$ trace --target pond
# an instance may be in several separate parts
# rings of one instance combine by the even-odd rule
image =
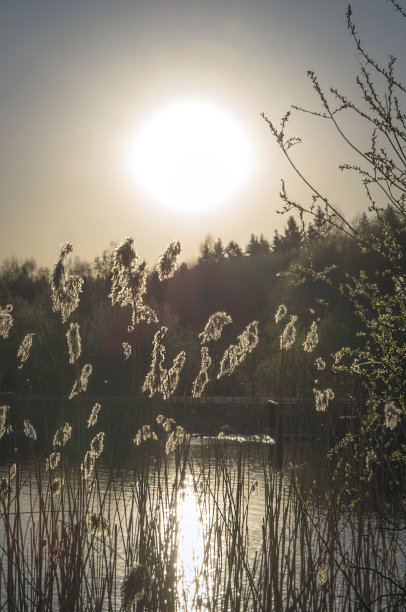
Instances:
[[[165,444],[148,439],[113,467],[102,453],[89,477],[84,479],[74,463],[62,459],[53,472],[46,471],[44,458],[22,462],[10,484],[13,490],[2,495],[0,596],[2,606],[9,609],[121,610],[123,582],[130,585],[133,568],[146,570],[128,609],[188,611],[287,610],[391,610],[403,600],[402,578],[405,568],[404,523],[396,523],[396,529],[366,508],[337,513],[337,506],[326,503],[326,493],[332,490],[331,472],[315,447],[299,445],[283,448],[283,466],[275,465],[275,445],[270,437],[225,436],[221,439],[192,437],[167,454]],[[316,478],[322,486],[309,495],[309,487]],[[9,465],[3,462],[0,475],[8,477]]]

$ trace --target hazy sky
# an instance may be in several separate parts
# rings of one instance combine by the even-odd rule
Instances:
[[[139,254],[152,263],[171,239],[183,241],[185,260],[197,257],[199,244],[209,234],[246,245],[252,232],[272,239],[275,228],[282,229],[287,219],[278,215],[280,179],[290,175],[261,115],[261,111],[277,122],[292,103],[317,108],[317,100],[306,76],[308,68],[317,71],[323,84],[339,86],[344,92],[353,93],[358,64],[357,54],[346,26],[346,1],[342,0],[70,0],[0,0],[0,204],[1,208],[0,261],[14,254],[20,258],[33,256],[42,265],[50,265],[56,260],[61,242],[72,241],[75,255],[90,260],[114,243],[133,235]],[[150,117],[172,103],[190,99],[216,105],[233,118],[245,132],[253,147],[254,172],[239,193],[221,206],[191,214],[163,206],[139,189],[131,170],[131,150],[138,132]],[[331,194],[337,206],[351,217],[364,206],[354,179],[337,171],[337,164],[350,158],[326,125],[304,115],[292,123],[293,134],[304,136],[296,157],[310,175]],[[366,48],[381,61],[391,52],[399,58],[399,71],[405,75],[406,23],[387,0],[353,0],[353,17]],[[288,182],[294,195],[302,195],[293,177]],[[350,126],[353,137],[363,139],[355,124]]]

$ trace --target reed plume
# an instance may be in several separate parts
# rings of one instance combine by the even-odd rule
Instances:
[[[71,275],[67,273],[65,265],[67,256],[73,251],[72,244],[68,242],[62,246],[58,261],[54,266],[50,276],[50,280],[52,304],[53,311],[61,314],[63,324],[79,304],[79,296],[82,290],[83,279],[76,275]]]
[[[8,338],[10,330],[13,325],[13,318],[11,314],[13,307],[10,303],[4,309],[0,307],[0,337],[6,339]]]

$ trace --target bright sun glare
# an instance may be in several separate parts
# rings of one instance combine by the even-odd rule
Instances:
[[[206,103],[184,102],[170,106],[149,120],[140,131],[136,140],[133,160],[136,179],[141,188],[156,200],[174,209],[189,211],[207,209],[222,203],[231,198],[242,186],[252,171],[252,152],[250,144],[243,130],[232,118],[216,107]]]

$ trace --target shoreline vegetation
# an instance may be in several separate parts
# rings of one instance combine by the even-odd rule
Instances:
[[[144,301],[147,287],[146,269],[135,252],[133,240],[129,238],[115,249],[110,300],[120,304],[126,316],[130,342],[121,343],[121,364],[129,369],[128,386],[138,385],[139,392],[122,397],[124,417],[114,393],[91,394],[90,382],[97,369],[87,361],[79,296],[84,286],[82,279],[66,267],[67,244],[51,275],[51,303],[55,311],[53,341],[63,342],[63,349],[47,352],[53,367],[59,367],[57,352],[66,359],[62,377],[65,394],[37,393],[42,384],[41,365],[36,360],[43,327],[26,331],[16,354],[18,374],[25,376],[30,364],[38,378],[25,381],[22,393],[2,395],[1,417],[3,472],[0,487],[1,519],[0,600],[10,610],[38,609],[105,610],[286,610],[401,609],[405,601],[404,575],[406,564],[402,502],[402,475],[380,474],[372,469],[359,479],[342,472],[343,457],[357,467],[344,443],[359,433],[361,398],[338,399],[331,389],[312,389],[311,402],[298,398],[264,399],[225,395],[210,403],[204,393],[211,383],[226,378],[225,388],[238,388],[239,369],[252,376],[262,325],[255,320],[222,339],[233,318],[222,310],[210,316],[198,335],[200,363],[194,370],[190,396],[176,397],[189,353],[166,348],[171,328],[160,325],[156,311],[166,309]],[[298,318],[281,305],[273,315],[279,361],[278,390],[285,388],[283,377],[289,370],[289,356],[294,346],[312,365],[312,372],[323,372],[327,363],[318,353],[319,322],[313,309],[307,311],[307,329],[298,342],[296,335]],[[147,326],[156,326],[145,376],[142,382],[136,368],[142,361],[138,343]],[[17,308],[2,307],[2,340],[5,346],[19,327]],[[191,515],[205,545],[199,551],[185,547],[184,525]],[[165,260],[162,283],[175,273],[176,266]],[[344,448],[323,467],[323,484],[319,476],[329,450]],[[397,427],[388,443],[401,444],[402,428]],[[232,436],[242,427],[244,434],[268,434],[260,438]],[[206,424],[210,437],[191,436]],[[199,404],[205,417],[199,421]]]
[[[129,237],[90,264],[72,259],[73,245],[65,243],[51,272],[37,268],[34,261],[7,260],[0,268],[0,448],[0,606],[14,612],[37,610],[118,611],[231,611],[400,612],[406,609],[406,176],[406,116],[403,112],[406,88],[397,77],[394,56],[384,66],[369,56],[347,8],[347,25],[360,59],[360,103],[354,103],[332,86],[325,91],[314,71],[307,73],[321,108],[314,111],[293,106],[277,124],[262,114],[285,159],[309,191],[308,205],[290,199],[284,181],[280,194],[288,222],[284,233],[269,239],[252,235],[244,250],[232,240],[227,246],[209,237],[201,246],[199,261],[190,267],[180,263],[181,244],[171,241],[151,271],[136,251],[134,239]],[[287,134],[292,110],[330,124],[360,163],[343,163],[340,169],[357,173],[364,188],[369,212],[352,221],[300,171],[293,154],[302,139]],[[341,121],[344,112],[369,127],[370,142],[360,147]],[[199,401],[222,396],[222,404],[203,405],[204,419],[197,425]],[[247,434],[266,433],[275,440],[232,436],[248,424]],[[132,398],[123,417],[114,398],[122,395]],[[250,406],[242,408],[223,399],[252,397]],[[396,1],[387,3],[404,19],[406,12]],[[214,429],[205,438],[191,435],[205,427]],[[242,410],[249,410],[250,418],[238,423]],[[260,396],[274,400],[259,406]]]

